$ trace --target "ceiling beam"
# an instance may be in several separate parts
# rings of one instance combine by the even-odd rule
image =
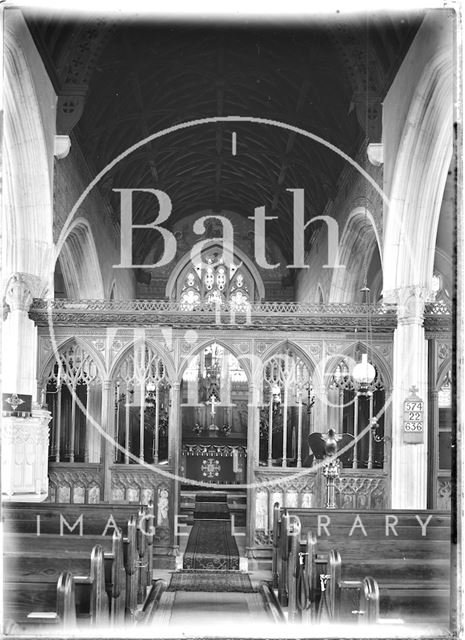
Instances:
[[[215,170],[215,187],[214,191],[215,195],[215,208],[217,211],[220,207],[221,184],[222,164],[223,160],[222,156],[223,152],[223,127],[221,123],[216,124],[216,147]],[[219,117],[223,116],[224,110],[225,85],[224,72],[224,47],[219,45],[217,53],[217,69],[216,92],[216,112]]]
[[[147,121],[139,74],[138,75],[137,66],[135,66],[133,71],[130,73],[130,77],[133,90],[133,94],[135,99],[139,116],[138,120],[140,127],[142,136],[145,140],[151,133],[150,128]],[[152,143],[148,142],[143,147],[146,159],[149,166],[149,170],[155,184],[158,184],[159,177],[156,165],[153,159],[152,148]],[[133,54],[131,46],[125,36],[123,39],[126,51],[127,49],[129,60]]]

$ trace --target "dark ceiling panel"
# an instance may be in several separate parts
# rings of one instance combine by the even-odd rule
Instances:
[[[295,26],[160,24],[129,21],[87,20],[74,26],[59,20],[31,21],[34,36],[55,67],[57,77],[65,86],[71,77],[84,83],[86,100],[76,133],[88,164],[97,172],[135,143],[167,127],[200,118],[232,115],[260,117],[282,122],[311,131],[353,158],[365,136],[376,135],[376,123],[367,131],[366,105],[381,101],[420,22],[422,16],[401,14],[350,20],[341,18]],[[188,128],[146,144],[117,165],[99,186],[118,214],[119,198],[111,188],[157,188],[166,191],[174,202],[170,225],[198,211],[229,209],[250,217],[255,207],[266,205],[268,215],[278,215],[280,222],[269,234],[283,249],[286,259],[292,261],[292,196],[285,189],[305,188],[306,218],[321,214],[334,193],[344,162],[342,158],[319,143],[276,127],[243,123],[216,123]],[[141,198],[134,207],[135,219],[141,223],[154,219],[153,203]],[[143,239],[135,246],[135,261],[141,264],[152,246]],[[232,132],[237,135],[237,154],[232,154]]]

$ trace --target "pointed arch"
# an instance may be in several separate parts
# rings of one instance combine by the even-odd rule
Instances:
[[[259,458],[261,463],[271,467],[304,467],[309,462],[308,439],[312,429],[311,409],[315,400],[314,388],[316,367],[312,358],[299,346],[288,340],[283,340],[265,352],[262,357],[262,367],[259,386],[261,397],[259,432]]]
[[[35,47],[20,11],[11,8],[4,15],[5,26],[4,53],[4,157],[3,235],[9,239],[4,245],[2,255],[2,267],[4,278],[8,279],[13,272],[22,272],[37,276],[37,281],[32,283],[34,287],[33,296],[42,297],[53,285],[53,210],[52,187],[53,162],[54,108],[55,94],[39,56],[32,60],[27,56],[27,47]],[[45,104],[49,101],[48,106],[41,109],[41,101]]]
[[[116,374],[119,368],[127,356],[139,346],[144,345],[150,347],[162,361],[167,368],[168,377],[171,383],[176,380],[176,370],[171,356],[166,351],[162,350],[159,346],[153,339],[145,337],[139,337],[127,344],[111,364],[109,368],[109,372],[108,376],[110,380],[114,380]]]
[[[58,258],[63,276],[66,290],[72,299],[101,299],[105,297],[104,288],[99,259],[91,227],[88,221],[81,217],[73,221],[63,242]]]
[[[84,341],[73,337],[63,342],[58,349],[58,360],[54,354],[48,360],[42,374],[43,390],[46,394],[46,402],[52,414],[49,445],[49,457],[56,462],[99,462],[101,458],[101,436],[99,430],[95,428],[95,421],[100,424],[102,417],[102,390],[104,366],[93,348]]]
[[[357,344],[362,345],[369,354],[369,359],[378,372],[381,377],[386,390],[390,390],[392,387],[392,380],[391,367],[377,351],[372,344],[368,344],[366,340],[357,338]],[[342,358],[347,357],[353,359],[353,355],[354,345],[352,344],[344,348],[341,352],[327,358],[325,363],[323,375],[326,387],[328,384],[328,374],[334,370]]]
[[[117,464],[143,461],[155,464],[169,460],[169,433],[173,415],[171,411],[173,374],[172,363],[165,353],[160,350],[154,342],[143,335],[126,346],[113,364],[110,371],[112,393],[115,400],[115,410],[112,414],[112,431],[116,445],[113,451],[113,461]]]
[[[59,354],[64,351],[74,343],[85,351],[93,360],[98,368],[101,379],[105,379],[106,375],[106,368],[104,360],[102,356],[94,346],[81,337],[77,336],[73,336],[63,340],[62,342],[56,344],[56,349]],[[53,368],[56,363],[56,356],[53,351],[47,358],[38,375],[39,384],[39,388],[44,388],[44,384],[46,384],[46,377],[51,368]]]
[[[378,469],[389,468],[389,452],[384,445],[385,437],[390,437],[391,410],[390,412],[391,381],[386,364],[381,356],[373,347],[367,348],[367,343],[360,339],[356,342],[369,352],[369,360],[376,370],[375,378],[367,384],[359,384],[354,380],[353,373],[356,363],[353,357],[353,345],[349,345],[326,360],[324,373],[326,404],[326,419],[328,424],[340,434],[344,446],[348,446],[348,456],[342,464],[357,469]]]
[[[334,269],[330,292],[330,302],[354,302],[363,284],[364,266],[368,268],[376,250],[378,250],[382,270],[382,259],[380,237],[372,214],[366,206],[358,206],[350,212],[341,236],[340,247],[340,263],[345,265],[345,269]]]
[[[261,358],[264,367],[266,362],[279,353],[284,353],[286,349],[290,349],[296,353],[303,361],[307,366],[312,374],[313,375],[317,368],[317,364],[309,354],[305,352],[301,346],[294,342],[289,340],[283,340],[271,346],[268,350],[263,353]]]
[[[417,85],[406,120],[395,163],[390,200],[391,204],[386,219],[383,262],[393,266],[386,273],[385,288],[388,292],[414,283],[430,289],[434,260],[434,251],[442,200],[453,153],[453,110],[452,47],[444,31],[444,41],[439,50],[429,61]]]
[[[250,354],[242,354],[230,344],[220,338],[207,338],[203,342],[196,343],[195,347],[187,354],[183,355],[178,374],[178,381],[181,382],[187,367],[190,359],[198,355],[206,348],[214,344],[221,346],[223,348],[229,353],[236,358],[246,374],[248,383],[251,383],[252,376],[251,369],[248,363],[250,359]]]

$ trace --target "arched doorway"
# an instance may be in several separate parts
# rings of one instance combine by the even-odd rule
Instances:
[[[246,480],[246,469],[249,385],[246,373],[239,361],[230,350],[215,341],[203,347],[190,357],[182,375],[180,412],[182,449],[181,472],[186,479],[186,487],[211,487],[221,490],[221,485],[243,484]]]

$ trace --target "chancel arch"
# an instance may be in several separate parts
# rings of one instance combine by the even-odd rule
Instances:
[[[245,482],[247,449],[249,424],[250,398],[249,375],[246,369],[230,347],[220,341],[208,341],[196,349],[186,360],[182,367],[180,391],[180,423],[182,447],[182,456],[181,463],[183,475],[192,481],[214,482],[228,484]]]

